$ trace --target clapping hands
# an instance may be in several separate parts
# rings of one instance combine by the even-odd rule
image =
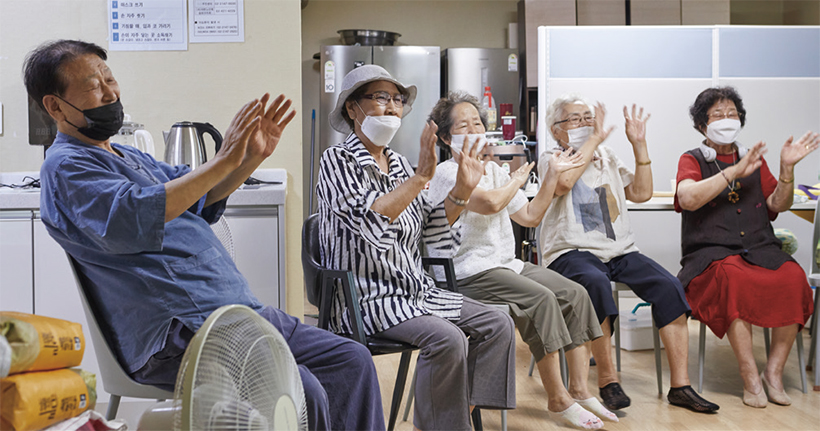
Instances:
[[[549,172],[553,172],[556,174],[560,174],[569,170],[583,166],[583,155],[580,151],[576,151],[572,149],[568,149],[564,151],[557,151],[553,152],[549,161]]]
[[[469,196],[484,174],[484,162],[478,159],[478,150],[480,139],[476,138],[475,142],[469,142],[465,140],[464,145],[461,151],[453,151],[453,159],[459,165],[456,182],[455,189],[460,189]]]
[[[529,174],[534,166],[534,162],[530,162],[530,163],[523,165],[510,174],[510,180],[516,182],[518,187],[523,186],[527,181],[529,177]]]
[[[428,182],[433,178],[438,160],[436,153],[436,143],[438,138],[436,134],[438,127],[432,120],[428,120],[422,132],[420,140],[420,144],[419,161],[415,173]]]
[[[760,141],[742,158],[732,167],[729,169],[733,169],[732,178],[735,179],[744,178],[749,176],[762,166],[762,156],[768,151],[764,142]]]
[[[265,109],[270,96],[267,92],[260,100],[260,106],[257,112],[260,117],[257,129],[253,136],[253,140],[249,144],[247,155],[253,157],[259,157],[266,158],[271,155],[277,146],[284,130],[288,124],[292,121],[296,114],[295,110],[289,110],[293,102],[281,94]]]
[[[593,126],[594,130],[593,134],[599,138],[599,142],[603,142],[615,128],[615,126],[610,126],[609,128],[605,128],[604,124],[606,115],[606,110],[605,106],[601,102],[597,102],[594,108],[595,114],[594,122]]]
[[[810,153],[816,150],[820,144],[820,137],[818,137],[818,133],[807,132],[796,141],[793,140],[793,137],[789,137],[781,149],[781,164],[788,166],[793,166]]]
[[[646,145],[646,124],[652,114],[647,113],[644,118],[644,108],[640,107],[639,111],[636,114],[636,105],[633,103],[630,115],[626,106],[624,106],[623,110],[625,121],[625,129],[626,135],[629,141],[633,146],[640,145]]]
[[[218,156],[224,157],[237,163],[244,162],[250,159],[259,159],[263,160],[273,153],[280,139],[285,128],[296,115],[295,110],[288,111],[292,103],[289,99],[285,101],[285,95],[279,95],[267,109],[266,108],[270,95],[266,93],[262,98],[253,100],[244,105],[232,120],[227,130]]]

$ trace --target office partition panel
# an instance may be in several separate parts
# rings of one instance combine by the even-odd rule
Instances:
[[[693,128],[688,111],[698,93],[711,86],[733,85],[742,96],[747,112],[747,124],[738,137],[740,144],[750,147],[760,140],[766,142],[768,151],[765,157],[774,175],[779,173],[779,154],[785,140],[792,134],[797,138],[808,130],[820,132],[820,26],[570,26],[564,27],[538,27],[538,103],[539,121],[537,132],[539,153],[555,144],[544,121],[545,112],[555,98],[567,93],[578,93],[605,104],[607,109],[607,125],[615,125],[616,129],[606,142],[629,166],[634,166],[633,151],[624,134],[623,107],[636,103],[653,115],[646,128],[655,191],[671,191],[670,181],[676,177],[678,160],[685,151],[698,147],[704,137]],[[679,218],[676,214],[632,213],[633,227],[639,247],[658,261],[674,274],[680,269]],[[803,243],[794,258],[805,266],[812,256],[811,225],[786,212],[775,221],[775,227],[789,227]],[[819,182],[820,154],[819,150],[796,166],[796,184],[814,184]]]

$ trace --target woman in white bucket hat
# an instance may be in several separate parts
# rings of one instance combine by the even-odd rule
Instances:
[[[414,424],[417,429],[470,430],[470,406],[511,410],[515,405],[514,357],[515,342],[513,321],[507,314],[452,292],[438,288],[422,268],[419,243],[424,236],[430,256],[451,257],[460,244],[460,215],[484,170],[482,163],[477,160],[475,144],[454,155],[459,167],[456,183],[443,202],[434,207],[424,189],[434,174],[436,165],[436,125],[431,121],[426,124],[421,136],[418,168],[414,171],[407,159],[388,147],[403,118],[410,112],[417,87],[403,85],[380,66],[368,65],[353,70],[344,77],[339,102],[328,118],[335,130],[349,134],[345,141],[326,150],[321,158],[317,192],[319,205],[322,263],[328,268],[353,271],[365,333],[405,342],[420,347],[417,369]],[[341,290],[337,288],[331,315],[331,329],[338,333],[352,333]]]

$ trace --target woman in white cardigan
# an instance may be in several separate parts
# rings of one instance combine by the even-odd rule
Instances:
[[[587,387],[590,354],[589,341],[602,335],[591,300],[582,286],[550,270],[516,259],[512,221],[527,227],[537,227],[550,203],[559,173],[581,166],[579,153],[555,153],[550,162],[550,175],[530,202],[519,188],[527,181],[532,163],[509,175],[494,162],[485,163],[485,173],[471,195],[462,218],[461,245],[453,258],[460,292],[467,296],[485,303],[508,304],[523,340],[527,342],[535,358],[544,387],[548,395],[548,410],[573,426],[585,429],[596,429],[604,426],[599,417],[618,422],[617,417],[592,396]],[[473,142],[485,133],[486,115],[481,109],[476,98],[465,93],[450,93],[433,108],[430,119],[440,126],[437,133],[440,142],[459,152],[464,141]],[[429,197],[433,204],[443,201],[456,181],[458,166],[452,159],[439,164],[429,186]],[[569,390],[563,386],[557,352],[565,348],[569,371]]]

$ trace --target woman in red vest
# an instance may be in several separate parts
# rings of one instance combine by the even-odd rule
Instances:
[[[695,318],[703,322],[720,338],[727,334],[737,359],[744,384],[743,403],[759,408],[767,406],[767,400],[780,405],[791,405],[791,400],[783,389],[782,376],[785,363],[798,332],[813,313],[812,294],[804,271],[789,255],[781,250],[781,242],[775,237],[771,223],[779,213],[790,209],[793,199],[794,165],[819,147],[818,133],[808,132],[798,139],[788,138],[781,149],[779,177],[774,177],[762,156],[766,151],[764,142],[759,142],[749,150],[735,141],[745,122],[746,112],[740,97],[732,86],[704,89],[690,109],[695,128],[706,137],[701,146],[682,155],[678,167],[675,209],[682,214],[682,268],[678,276],[684,288]],[[772,328],[771,350],[765,369],[759,375],[753,354],[751,325]]]

